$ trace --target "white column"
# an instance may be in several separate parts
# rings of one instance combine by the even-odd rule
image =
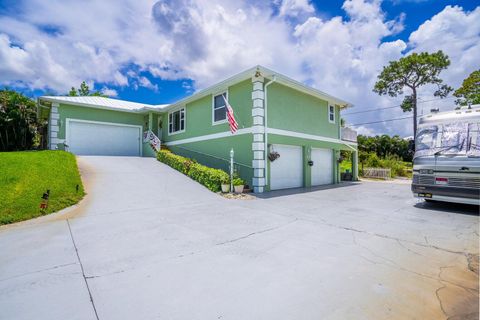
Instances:
[[[264,144],[264,136],[265,132],[264,119],[264,90],[263,86],[264,82],[264,77],[253,77],[252,80],[253,87],[252,94],[252,110],[253,126],[252,130],[253,134],[253,140],[252,147],[253,159],[252,164],[254,175],[252,183],[255,194],[263,192],[266,184],[265,177]]]
[[[60,143],[60,139],[58,139],[59,125],[59,120],[60,122],[58,110],[59,104],[57,103],[52,103],[49,120],[49,136],[50,140],[49,141],[50,149],[53,150],[57,149],[57,144]]]

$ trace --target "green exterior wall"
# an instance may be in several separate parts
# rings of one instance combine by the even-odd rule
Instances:
[[[229,127],[228,123],[212,125],[212,95],[207,96],[186,104],[185,109],[185,115],[186,119],[185,128],[185,132],[169,135],[168,132],[168,112],[163,113],[163,130],[162,135],[165,142],[173,141],[206,135],[229,131]],[[239,83],[228,88],[228,100],[234,109],[236,118],[239,125],[239,129],[244,128],[249,128],[252,124],[252,118],[251,114],[252,106],[251,94],[252,90],[252,85],[250,79]],[[180,107],[173,110],[182,109]],[[217,93],[223,93],[221,91]]]
[[[57,134],[57,138],[62,139],[66,139],[66,119],[77,119],[89,121],[116,123],[142,126],[142,132],[148,130],[149,126],[149,114],[144,114],[128,112],[101,109],[65,104],[61,103],[58,108],[59,117],[59,130]],[[143,144],[143,156],[150,157],[154,157],[155,153],[148,144]],[[157,114],[153,114],[153,119],[152,128],[155,134],[157,131]]]
[[[234,158],[235,163],[234,168],[241,178],[245,180],[248,185],[252,186],[253,170],[251,166],[253,154],[251,150],[251,145],[253,140],[251,134],[245,134],[241,135],[228,137],[178,145],[168,146],[168,149],[175,153],[189,158],[194,159],[200,163],[210,167],[222,169],[229,173],[230,166],[229,161],[231,148],[233,148],[235,153]]]
[[[272,83],[267,90],[268,107],[267,114],[267,122],[269,128],[273,128],[333,138],[340,138],[339,133],[339,109],[337,105],[335,108],[336,114],[335,119],[335,123],[328,122],[328,102],[311,96],[283,85],[276,83]]]
[[[337,161],[340,155],[340,150],[346,150],[351,151],[351,149],[343,144],[339,143],[328,142],[284,136],[273,134],[268,134],[268,144],[278,144],[298,146],[302,146],[303,150],[303,175],[304,179],[303,187],[311,187],[311,168],[308,164],[312,148],[324,148],[333,150],[333,156],[332,160],[333,168],[333,183],[340,183],[340,174],[339,165]],[[267,159],[267,166],[268,174],[266,190],[270,190],[270,161]]]
[[[60,118],[60,125],[58,135],[59,139],[65,139],[65,124],[67,118],[104,122],[138,125],[142,126],[142,131],[151,130],[161,138],[162,144],[166,144],[174,153],[197,160],[198,162],[211,167],[229,170],[229,154],[232,147],[235,152],[235,168],[241,177],[246,180],[248,185],[252,187],[253,171],[252,165],[253,155],[252,147],[253,139],[253,133],[247,133],[234,135],[202,141],[183,143],[180,140],[228,132],[230,131],[228,123],[212,124],[212,94],[185,104],[185,132],[168,135],[168,111],[160,114],[152,112],[136,113],[99,109],[65,104],[60,104],[58,110]],[[268,105],[267,124],[269,128],[277,129],[336,139],[340,139],[340,120],[339,107],[335,106],[335,123],[329,123],[328,118],[328,102],[274,82],[268,87],[267,96]],[[340,142],[327,142],[309,139],[286,136],[278,134],[268,134],[268,145],[277,144],[301,146],[303,150],[304,187],[311,187],[311,168],[308,164],[312,148],[324,148],[333,150],[332,162],[333,166],[333,182],[337,184],[340,180],[339,165],[337,161],[341,150],[353,150]],[[227,88],[228,92],[228,99],[234,110],[239,129],[253,127],[252,108],[252,80],[248,79]],[[156,156],[154,152],[149,145],[143,143],[143,156]],[[270,161],[267,160],[267,172],[266,190],[270,190]],[[172,142],[180,142],[171,146]],[[157,127],[160,120],[161,128]],[[182,106],[172,110],[179,110]],[[354,160],[358,156],[354,153]]]
[[[166,143],[169,149],[174,153],[197,160],[198,162],[208,166],[222,169],[228,172],[229,168],[229,157],[230,149],[233,148],[235,152],[235,167],[242,179],[246,181],[248,185],[252,185],[253,170],[251,166],[253,157],[252,148],[253,137],[252,134],[246,134],[234,135],[222,138],[176,145],[168,145],[169,142],[213,134],[226,132],[230,132],[229,124],[225,123],[213,125],[212,120],[212,103],[213,95],[207,96],[185,104],[185,132],[169,135],[168,132],[168,111],[162,115],[162,143]],[[239,124],[239,129],[252,127],[252,102],[251,98],[252,86],[251,80],[245,80],[228,88],[228,100],[234,109],[236,119]],[[180,109],[180,107],[173,110]]]

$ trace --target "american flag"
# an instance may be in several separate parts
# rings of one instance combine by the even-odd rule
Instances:
[[[233,110],[232,108],[226,99],[224,95],[223,98],[226,104],[227,113],[227,117],[230,127],[231,133],[234,134],[238,129],[238,124],[235,119]]]

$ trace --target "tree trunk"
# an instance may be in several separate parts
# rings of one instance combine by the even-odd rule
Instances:
[[[416,138],[417,128],[417,97],[416,88],[413,88],[412,98],[413,110],[413,133],[414,139]]]

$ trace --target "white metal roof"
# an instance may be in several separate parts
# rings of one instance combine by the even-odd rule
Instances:
[[[252,77],[256,72],[260,72],[265,78],[273,79],[277,82],[309,95],[340,105],[341,109],[354,106],[350,103],[299,82],[262,66],[258,65],[253,67],[216,84],[200,91],[190,96],[170,104],[155,105],[145,104],[115,99],[92,96],[70,97],[72,96],[45,96],[38,99],[53,102],[67,102],[70,104],[89,107],[116,110],[122,109],[127,112],[137,112],[154,111],[163,112],[185,104],[195,100],[227,88],[239,82]]]
[[[119,109],[130,112],[153,111],[161,111],[163,107],[168,105],[155,105],[145,104],[134,102],[122,100],[103,97],[93,96],[43,96],[38,99],[45,101],[62,103],[63,102],[76,105],[83,106],[98,108],[102,108],[115,110],[119,110]]]

